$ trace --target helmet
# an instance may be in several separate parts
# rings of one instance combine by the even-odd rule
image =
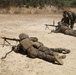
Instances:
[[[67,11],[64,11],[63,14],[64,17],[66,17],[67,13]]]
[[[67,14],[67,11],[64,11],[63,14]]]
[[[26,34],[25,33],[21,33],[19,36],[20,40],[22,40],[30,37]]]

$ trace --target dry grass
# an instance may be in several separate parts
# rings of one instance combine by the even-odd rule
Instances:
[[[0,14],[59,14],[63,12],[65,10],[70,10],[76,12],[76,8],[73,8],[65,7],[61,9],[56,8],[58,7],[50,6],[45,6],[44,8],[40,9],[39,7],[35,8],[31,7],[27,8],[23,7],[19,8],[20,7],[12,7],[0,9]]]
[[[8,14],[6,13],[11,14],[53,14],[57,13],[62,12],[62,10],[58,10],[56,7],[52,6],[50,6],[52,7],[48,6],[43,7],[45,8],[39,9],[39,7],[35,8],[29,7],[30,8],[20,7],[22,8],[16,7],[12,7],[5,9],[0,9],[0,14]]]

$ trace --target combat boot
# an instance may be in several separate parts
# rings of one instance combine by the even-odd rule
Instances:
[[[54,56],[54,57],[55,63],[56,61],[59,65],[63,65],[63,61],[58,57],[60,56]]]
[[[58,63],[59,65],[63,65],[63,61],[59,58],[58,54],[55,54],[55,53],[52,55],[50,55],[40,51],[38,51],[38,58],[40,58],[53,63]]]
[[[59,57],[59,53],[57,52],[53,52],[54,59],[59,65],[63,65],[63,61],[61,60],[62,56]]]
[[[57,52],[52,52],[53,56],[57,56],[61,59],[65,59],[66,57],[66,55],[59,55],[59,53]]]
[[[51,55],[47,55],[47,60],[52,61],[50,62],[56,63],[60,65],[63,65],[63,61],[61,60],[57,54],[56,54],[52,56]]]
[[[58,57],[61,59],[65,59],[66,57],[66,55],[62,55]]]
[[[70,52],[70,50],[66,49],[65,49],[61,52],[64,54],[69,54]]]

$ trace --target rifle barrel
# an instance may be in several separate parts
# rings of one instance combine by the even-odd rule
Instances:
[[[7,40],[19,41],[21,40],[19,39],[13,38],[1,37],[2,39]]]
[[[48,26],[59,27],[57,25],[47,24],[44,25]]]

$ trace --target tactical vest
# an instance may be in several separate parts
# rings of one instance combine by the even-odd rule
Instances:
[[[37,49],[32,46],[32,43],[28,38],[23,40],[19,43],[22,45],[24,51],[26,51],[27,55],[32,58],[38,57],[37,56]]]
[[[76,14],[70,11],[68,11],[68,15],[71,21],[75,21],[76,17]]]
[[[31,41],[27,38],[28,39],[23,39],[20,43],[25,50],[32,46],[32,45]]]

